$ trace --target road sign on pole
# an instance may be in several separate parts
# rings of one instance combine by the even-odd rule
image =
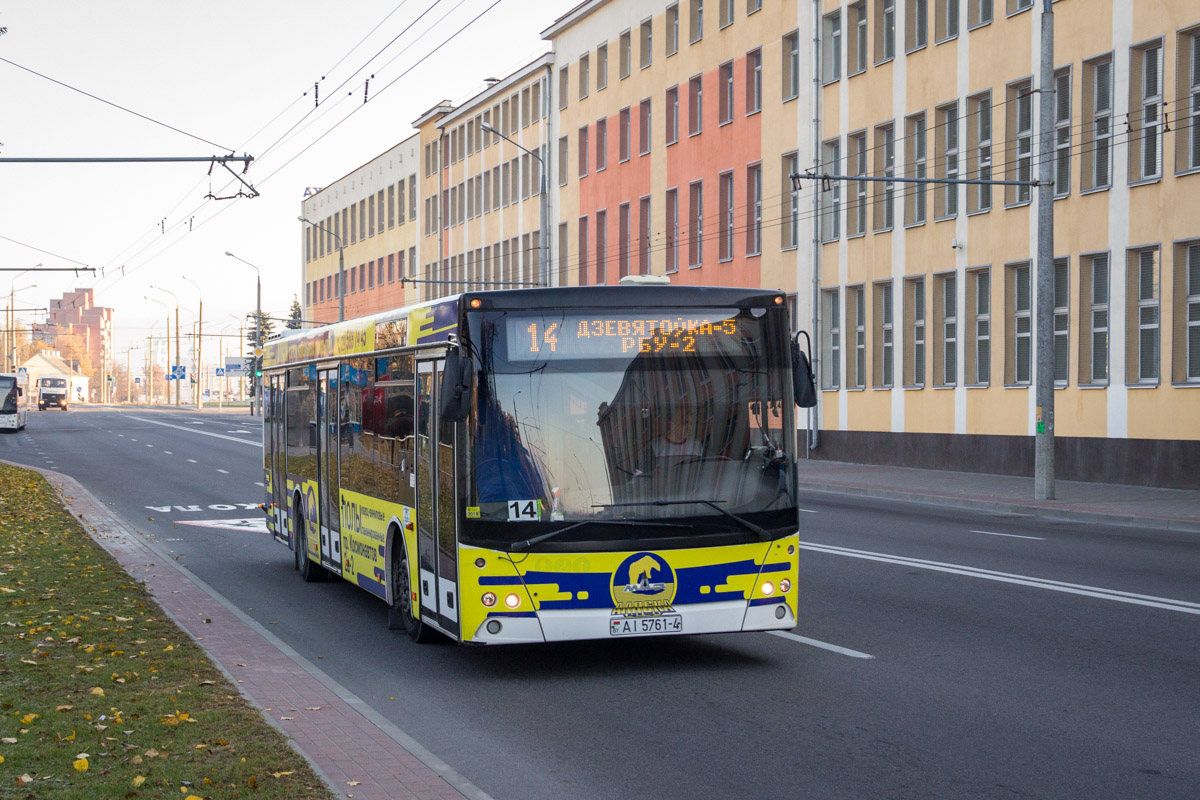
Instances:
[[[173,365],[170,378],[176,380],[183,380],[187,378],[186,365]]]
[[[223,377],[225,374],[225,369],[220,367],[216,368],[215,373],[217,377]]]

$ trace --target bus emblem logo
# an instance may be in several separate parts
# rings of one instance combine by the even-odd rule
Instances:
[[[614,615],[637,616],[650,616],[673,610],[671,605],[676,593],[676,577],[670,565],[660,556],[650,552],[642,552],[627,556],[613,573],[610,584]]]

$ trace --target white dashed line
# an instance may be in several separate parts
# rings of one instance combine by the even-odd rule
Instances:
[[[255,484],[261,487],[265,488],[265,487],[264,483],[260,482],[255,482]]]
[[[151,448],[152,448],[155,446],[151,444],[147,444],[144,446]]]
[[[1021,535],[1003,533],[979,530],[970,530],[971,533],[975,533],[1013,538],[1029,539],[1033,540],[1044,541],[1045,537],[1040,537]]]
[[[188,459],[186,460],[190,463],[198,463],[197,460],[193,459]]]
[[[216,471],[220,472],[218,473],[228,474],[230,473],[226,470],[218,468]]]
[[[171,451],[164,451],[165,454],[169,455],[173,455],[173,452]]]

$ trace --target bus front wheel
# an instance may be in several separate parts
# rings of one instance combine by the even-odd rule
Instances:
[[[393,570],[392,574],[393,600],[388,612],[388,629],[393,630],[403,629],[415,642],[424,643],[434,639],[434,632],[420,620],[413,607],[412,595],[407,558],[403,556],[393,559]]]

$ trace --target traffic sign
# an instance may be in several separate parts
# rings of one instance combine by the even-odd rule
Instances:
[[[225,374],[225,369],[219,367],[215,369],[215,373],[217,377],[223,377]]]
[[[26,367],[18,367],[17,372],[20,373],[27,373],[28,371]]]
[[[262,356],[263,352],[262,348],[255,348],[253,352],[254,356],[257,357]]]
[[[172,367],[171,378],[177,380],[185,379],[187,374],[185,365],[176,365]]]
[[[135,377],[134,379],[134,383],[137,384],[141,384],[143,378],[139,377]]]

